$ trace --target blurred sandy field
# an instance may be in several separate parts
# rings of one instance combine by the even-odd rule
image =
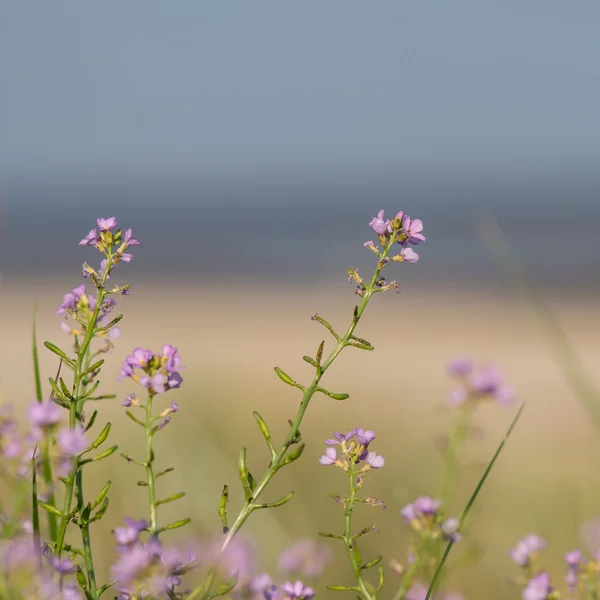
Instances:
[[[562,577],[562,554],[580,544],[579,528],[585,520],[600,515],[598,455],[600,439],[568,386],[529,307],[509,291],[425,287],[419,284],[395,293],[376,295],[356,333],[376,346],[372,354],[349,347],[323,379],[327,389],[352,395],[345,403],[315,396],[302,430],[307,447],[301,460],[279,474],[264,499],[273,500],[293,489],[296,498],[283,508],[253,514],[247,529],[263,555],[265,568],[273,571],[277,554],[295,538],[342,530],[342,510],[327,495],[346,491],[342,473],[321,467],[317,461],[331,432],[360,426],[377,431],[373,447],[386,458],[385,468],[372,474],[365,491],[386,501],[388,510],[359,508],[356,528],[375,523],[381,530],[380,535],[365,538],[363,555],[404,560],[408,535],[398,510],[419,493],[435,494],[441,466],[434,439],[448,426],[452,413],[443,405],[452,385],[445,373],[446,362],[457,355],[471,355],[480,361],[496,363],[529,406],[477,503],[469,536],[482,548],[481,560],[453,573],[448,587],[465,592],[468,598],[520,597],[507,578],[515,573],[506,553],[520,536],[535,530],[550,541],[547,556],[558,577]],[[159,401],[178,401],[181,410],[157,440],[158,466],[177,465],[177,471],[159,482],[160,497],[185,489],[189,495],[159,512],[162,523],[189,515],[194,525],[171,535],[174,539],[216,531],[219,525],[217,509],[222,484],[231,485],[231,516],[241,500],[236,463],[240,446],[248,446],[250,470],[258,477],[267,463],[267,455],[251,412],[258,409],[269,425],[276,440],[283,438],[287,419],[294,416],[300,393],[282,384],[272,371],[276,364],[302,383],[312,379],[311,369],[301,355],[314,354],[321,339],[332,340],[324,328],[309,319],[316,311],[341,331],[347,328],[356,299],[351,285],[206,280],[195,283],[182,280],[134,281],[132,294],[118,302],[125,315],[122,336],[104,368],[103,393],[117,392],[119,399],[101,404],[101,415],[114,423],[111,437],[129,454],[141,453],[142,433],[125,416],[119,401],[134,389],[130,382],[116,382],[120,362],[137,345],[158,350],[166,342],[178,347],[186,366],[184,387]],[[35,281],[6,278],[0,288],[0,395],[23,410],[34,395],[31,364],[31,325],[34,302],[39,302],[39,339],[68,346],[54,313],[64,293],[79,281]],[[548,299],[584,362],[600,387],[600,311],[592,293],[554,292]],[[126,515],[144,517],[144,489],[134,485],[143,473],[117,456],[85,472],[89,495],[95,495],[109,477],[114,483],[106,522],[111,530]],[[484,440],[468,442],[460,493],[452,512],[459,513],[517,409],[485,406],[477,418],[485,433]],[[342,552],[326,573],[326,583],[350,583]],[[102,568],[110,564],[113,548],[109,535],[94,537]],[[55,357],[42,348],[42,367],[45,378],[56,373]]]

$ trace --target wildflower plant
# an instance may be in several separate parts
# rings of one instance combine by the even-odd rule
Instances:
[[[158,351],[136,347],[123,359],[119,379],[129,387],[123,401],[124,413],[138,430],[141,452],[120,455],[143,474],[136,484],[147,491],[147,507],[113,530],[115,559],[107,577],[98,574],[92,551],[92,536],[109,508],[111,481],[83,485],[88,464],[117,459],[118,445],[111,442],[111,422],[102,423],[95,403],[114,400],[118,396],[98,390],[106,353],[117,350],[122,315],[116,312],[117,303],[130,294],[130,286],[111,283],[116,269],[134,259],[131,250],[140,244],[130,229],[119,229],[116,217],[101,218],[78,245],[99,252],[99,260],[82,263],[83,283],[66,293],[56,312],[69,342],[43,344],[58,360],[58,372],[49,379],[50,395],[43,395],[34,318],[33,351],[36,397],[28,409],[28,431],[22,435],[9,409],[0,408],[0,450],[3,456],[2,475],[14,491],[13,509],[1,508],[0,598],[39,598],[49,600],[99,600],[104,594],[122,600],[245,598],[256,600],[308,600],[316,595],[314,587],[335,547],[307,536],[282,553],[278,564],[284,578],[260,570],[255,552],[239,533],[254,512],[281,507],[293,499],[293,491],[277,499],[265,497],[274,476],[300,459],[306,448],[301,431],[307,411],[316,395],[343,402],[350,394],[327,388],[324,375],[347,347],[371,352],[374,346],[355,332],[373,296],[398,287],[383,276],[392,263],[416,263],[420,257],[413,248],[426,241],[422,222],[401,212],[388,220],[382,210],[368,223],[377,238],[363,244],[376,258],[373,274],[364,280],[355,267],[347,271],[358,299],[345,330],[338,330],[318,313],[311,318],[334,340],[330,348],[323,339],[312,356],[302,357],[314,370],[312,380],[302,383],[277,366],[277,378],[300,393],[300,404],[281,443],[276,442],[265,419],[256,411],[253,415],[269,456],[260,474],[250,473],[246,448],[241,449],[238,460],[241,500],[232,511],[229,503],[239,496],[225,484],[217,507],[222,531],[216,538],[182,547],[169,544],[169,533],[190,523],[188,515],[167,523],[161,516],[161,507],[185,496],[183,490],[164,498],[160,482],[174,469],[159,463],[154,450],[155,436],[167,435],[167,426],[179,410],[177,394],[183,383],[183,360],[176,347],[166,343]],[[474,369],[470,361],[453,362],[450,369],[457,386],[450,398],[457,415],[445,454],[439,497],[421,496],[396,512],[400,532],[404,523],[407,557],[406,566],[394,560],[387,578],[383,556],[364,557],[359,548],[363,537],[380,532],[374,524],[356,531],[352,516],[362,507],[386,508],[384,501],[365,492],[370,481],[387,463],[377,451],[374,431],[358,427],[327,439],[318,463],[346,478],[346,493],[331,495],[343,513],[343,526],[336,532],[319,534],[342,547],[353,574],[353,582],[327,586],[330,591],[347,592],[366,600],[384,597],[396,600],[458,599],[456,595],[437,591],[442,569],[452,546],[462,539],[465,518],[504,444],[503,440],[484,473],[464,512],[458,517],[448,513],[460,466],[459,457],[477,407],[486,400],[508,405],[515,397],[494,368]],[[534,567],[534,537],[522,540],[512,555],[524,572],[520,580],[525,600],[556,598],[546,573]],[[595,563],[586,564],[576,551],[567,557],[567,585],[571,592],[589,585]]]

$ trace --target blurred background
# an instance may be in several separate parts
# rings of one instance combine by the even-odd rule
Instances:
[[[599,4],[585,2],[575,10],[565,2],[327,3],[140,2],[77,3],[62,1],[0,4],[0,397],[23,409],[33,396],[30,343],[33,306],[38,301],[40,338],[67,345],[54,312],[65,292],[81,282],[81,262],[96,260],[93,250],[76,246],[98,217],[114,215],[144,243],[114,277],[134,290],[118,304],[125,314],[122,336],[104,371],[103,390],[125,397],[133,389],[115,380],[120,363],[135,345],[157,349],[167,342],[178,347],[187,367],[184,387],[173,395],[182,407],[157,444],[160,462],[179,466],[163,488],[165,496],[185,487],[189,495],[164,513],[194,518],[187,535],[202,536],[218,528],[217,505],[222,484],[232,485],[232,510],[241,499],[235,483],[237,452],[246,444],[255,475],[268,461],[250,413],[258,409],[280,438],[299,399],[272,374],[275,364],[302,381],[312,376],[301,355],[314,353],[325,332],[308,319],[317,311],[340,329],[347,327],[355,301],[345,270],[356,265],[365,276],[374,268],[373,255],[361,247],[374,236],[367,223],[382,208],[424,219],[427,242],[419,247],[420,263],[389,266],[402,294],[377,295],[357,331],[376,347],[369,355],[349,348],[326,376],[328,388],[352,394],[344,404],[316,397],[302,434],[309,444],[302,460],[277,479],[269,499],[293,489],[297,496],[287,507],[253,516],[248,528],[266,568],[274,573],[277,554],[295,539],[342,527],[341,510],[327,497],[344,489],[345,482],[317,464],[326,437],[359,425],[377,431],[376,449],[386,458],[386,468],[370,477],[371,492],[386,501],[387,511],[361,510],[364,525],[375,522],[383,532],[365,541],[366,552],[405,561],[408,536],[398,510],[420,493],[435,493],[441,465],[435,441],[453,418],[445,403],[452,384],[445,375],[446,362],[458,354],[498,365],[529,407],[477,504],[471,535],[479,550],[477,561],[453,572],[449,586],[472,598],[518,597],[507,552],[521,536],[534,530],[549,540],[548,562],[562,578],[562,554],[580,544],[580,525],[599,514],[597,469],[598,435],[569,385],[544,326],[477,233],[477,223],[493,221],[502,228],[513,255],[542,296],[598,386],[599,311],[595,300],[600,282],[597,223],[600,217],[600,85],[597,75]],[[469,442],[455,512],[460,511],[516,410],[487,406],[478,417],[484,440]],[[124,515],[143,516],[143,491],[134,486],[134,468],[115,459],[88,481],[92,495],[109,476],[115,482],[108,522],[115,527]],[[140,452],[142,442],[116,400],[102,406],[126,452]],[[348,570],[341,555],[327,571],[326,583],[348,583]],[[110,534],[95,537],[104,569],[113,558]],[[44,376],[55,374],[55,360],[43,354]]]

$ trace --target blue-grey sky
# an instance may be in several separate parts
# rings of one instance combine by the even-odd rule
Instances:
[[[467,0],[312,1],[138,0],[92,2],[53,0],[6,0],[0,3],[0,173],[126,170],[134,172],[219,172],[280,168],[374,168],[402,163],[439,167],[505,164],[583,164],[593,168],[600,160],[600,2],[553,0],[503,1]]]

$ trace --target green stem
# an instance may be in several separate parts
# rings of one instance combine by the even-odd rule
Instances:
[[[84,550],[84,556],[88,578],[89,590],[91,597],[95,600],[99,597],[96,579],[92,553],[90,533],[90,525],[87,520],[81,519],[80,526]],[[76,478],[77,496],[77,502],[80,507],[84,507],[83,486],[82,478],[83,474],[82,470],[78,470]]]
[[[450,504],[459,473],[460,453],[468,435],[472,420],[476,407],[476,400],[470,400],[465,406],[461,408],[455,425],[452,431],[444,458],[444,466],[440,490],[439,497],[443,502],[446,512],[448,512]]]
[[[356,494],[357,490],[356,486],[355,463],[351,461],[349,469],[350,495],[345,506],[345,528],[343,538],[347,551],[349,559],[353,569],[360,592],[365,600],[374,600],[375,597],[367,589],[362,577],[362,572],[357,557],[356,540],[352,540],[352,517],[354,506],[356,502]]]
[[[89,348],[95,333],[96,325],[106,293],[104,287],[105,280],[110,270],[112,259],[110,248],[105,269],[98,292],[96,305],[89,323],[82,343],[77,354],[77,358],[74,369],[72,395],[72,399],[69,408],[69,425],[71,429],[75,428],[78,418],[78,411],[81,392],[81,385],[85,372],[84,364],[87,358]],[[76,475],[79,465],[78,457],[71,457],[71,469],[67,481],[62,515],[55,548],[56,555],[60,556],[63,549],[66,530],[70,520],[69,515],[70,514]]]
[[[383,252],[381,258],[370,282],[365,290],[360,304],[356,307],[353,319],[345,334],[337,343],[325,361],[317,370],[314,378],[309,387],[305,389],[302,400],[291,428],[282,446],[257,484],[252,497],[246,500],[234,522],[227,533],[220,552],[224,552],[250,515],[256,508],[255,503],[281,466],[287,452],[294,442],[309,404],[319,385],[321,378],[337,357],[348,344],[372,295],[377,291],[376,283],[380,278],[380,274],[385,265],[385,259],[396,240],[396,234],[393,234]],[[216,573],[216,569],[212,568],[205,582],[197,587],[187,596],[187,600],[193,600],[199,597],[206,598],[212,586]]]
[[[153,429],[152,406],[153,394],[149,393],[146,405],[146,420],[145,424],[146,444],[146,451],[145,466],[149,499],[149,531],[152,536],[157,535],[158,528],[157,521],[157,511],[155,485],[155,475],[153,469],[154,454],[152,446],[153,436]]]

